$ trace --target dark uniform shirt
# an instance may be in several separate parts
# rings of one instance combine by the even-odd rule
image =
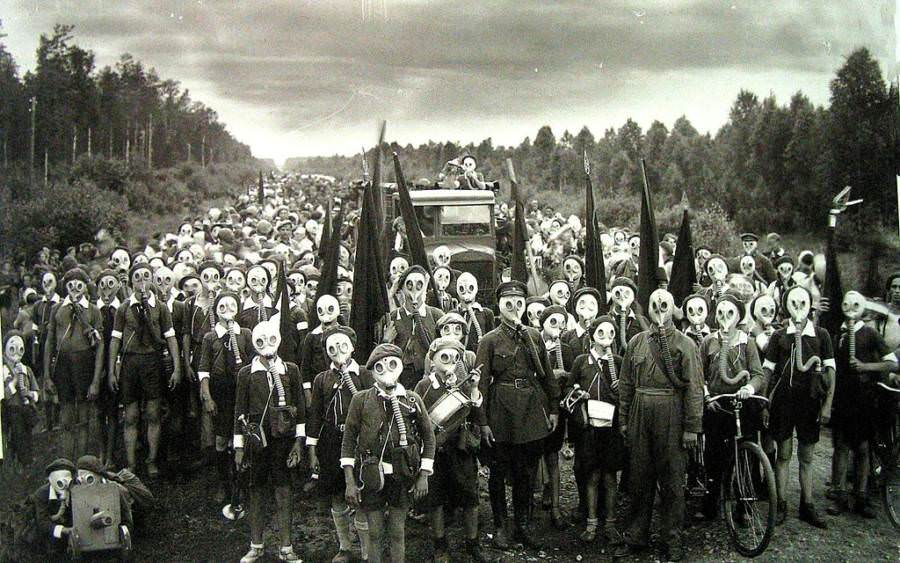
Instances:
[[[141,304],[140,299],[133,295],[117,310],[112,337],[118,339],[123,342],[122,354],[148,354],[156,352],[163,344],[165,338],[176,337],[168,307],[160,306],[155,294],[151,292],[148,301],[148,308],[146,315],[150,326],[145,326],[139,311]]]
[[[308,414],[307,431],[307,446],[317,445],[324,423],[340,429],[344,426],[352,397],[350,389],[345,385],[339,371],[332,365],[317,375],[312,385],[312,400]],[[345,368],[356,389],[357,393],[371,387],[374,383],[370,372],[364,367],[360,366],[352,359]]]
[[[757,395],[764,395],[768,381],[762,369],[761,358],[755,341],[742,331],[739,334],[737,344],[728,349],[728,377],[734,377],[740,372],[746,370],[750,375],[749,381],[744,379],[734,384],[730,384],[723,380],[721,376],[719,361],[721,349],[721,333],[717,331],[704,338],[700,346],[700,355],[703,368],[704,377],[709,393],[713,395],[734,393],[746,383],[752,385]]]
[[[479,386],[481,392],[487,399],[482,408],[486,409],[488,423],[497,441],[518,444],[544,438],[549,432],[549,415],[557,413],[560,393],[543,340],[536,329],[520,325],[518,329],[501,322],[500,326],[484,336],[478,348],[476,365],[482,365],[482,374]]]

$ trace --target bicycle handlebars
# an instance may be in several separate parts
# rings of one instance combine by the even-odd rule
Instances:
[[[712,396],[707,399],[706,402],[714,402],[724,398],[731,398],[738,399],[738,397],[737,393],[732,393],[730,394],[721,394]],[[757,395],[751,395],[745,399],[739,399],[740,400],[758,400],[768,404],[769,400],[767,397]],[[900,392],[900,388],[896,391]]]

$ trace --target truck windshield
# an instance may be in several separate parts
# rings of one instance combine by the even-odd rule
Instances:
[[[468,205],[464,206],[442,206],[440,219],[443,236],[460,236],[489,235],[491,231],[491,223],[490,205]]]

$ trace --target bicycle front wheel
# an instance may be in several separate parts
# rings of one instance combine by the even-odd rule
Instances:
[[[900,530],[900,468],[898,465],[896,456],[892,456],[894,459],[886,461],[881,459],[880,473],[881,475],[881,488],[882,498],[886,514],[896,530]]]
[[[736,456],[727,467],[722,483],[722,499],[726,523],[732,543],[740,554],[747,557],[759,556],[767,547],[774,532],[777,504],[777,496],[774,472],[766,455],[757,444],[750,442],[741,442],[737,448]]]

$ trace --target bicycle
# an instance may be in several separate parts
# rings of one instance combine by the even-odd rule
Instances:
[[[900,415],[900,389],[880,382],[876,385],[882,390],[891,394],[887,396],[895,399],[891,405],[890,420],[884,426],[874,443],[872,450],[872,470],[879,487],[885,511],[894,528],[900,531]]]
[[[720,500],[732,545],[744,557],[755,557],[766,551],[774,532],[777,507],[777,493],[774,471],[767,456],[757,443],[744,440],[740,415],[745,401],[755,400],[766,406],[769,401],[765,396],[753,395],[741,400],[736,394],[721,394],[707,398],[707,405],[716,404],[719,410],[735,415],[735,436],[731,441],[732,453],[722,476]],[[726,399],[731,399],[731,407],[721,404]]]

